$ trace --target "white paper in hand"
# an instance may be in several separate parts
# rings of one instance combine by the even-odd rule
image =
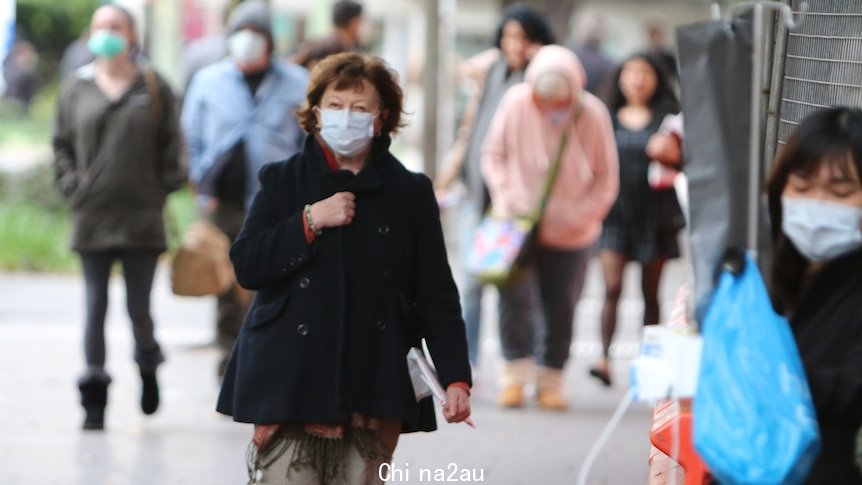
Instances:
[[[409,373],[415,396],[417,401],[429,396],[433,395],[440,404],[445,404],[446,400],[446,394],[439,382],[436,375],[420,349],[414,347],[409,350],[407,356],[407,360]]]

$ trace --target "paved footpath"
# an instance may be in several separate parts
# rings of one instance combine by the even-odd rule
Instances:
[[[139,378],[131,356],[131,334],[125,311],[121,278],[113,278],[108,321],[108,368],[113,377],[104,432],[81,432],[82,415],[74,382],[82,367],[81,330],[83,287],[77,275],[0,274],[0,485],[245,484],[244,452],[252,428],[235,423],[213,411],[218,388],[214,370],[218,354],[212,346],[213,300],[179,298],[170,294],[165,267],[160,267],[153,295],[154,318],[169,361],[160,369],[163,400],[158,414],[145,418],[138,408]],[[521,411],[504,411],[494,407],[494,373],[500,363],[494,317],[495,294],[487,294],[481,367],[473,402],[477,429],[443,423],[439,432],[403,436],[394,457],[392,483],[441,483],[441,478],[505,485],[574,484],[582,460],[625,391],[627,361],[636,352],[641,308],[635,269],[630,271],[622,305],[615,387],[607,390],[586,375],[586,368],[599,355],[598,318],[602,294],[600,277],[593,263],[577,319],[573,361],[567,370],[567,392],[572,408],[564,413],[543,413],[532,404]],[[638,404],[629,411],[590,475],[589,485],[625,485],[646,483],[650,409]],[[675,288],[688,278],[683,263],[671,263],[662,289],[663,301],[671,300]]]

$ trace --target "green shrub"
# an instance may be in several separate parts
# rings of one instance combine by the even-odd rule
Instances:
[[[10,195],[11,184],[7,173],[0,171],[0,201],[5,201],[9,199]]]
[[[66,210],[67,204],[59,192],[54,186],[54,168],[48,164],[40,164],[27,171],[18,174],[6,175],[6,187],[3,199],[8,202],[31,205],[52,212],[61,212]]]
[[[68,247],[69,219],[65,212],[51,211],[37,205],[20,202],[4,202],[0,205],[0,225],[4,228],[0,233],[0,268],[7,270],[42,271],[59,271],[66,272],[76,269],[76,258]]]
[[[76,268],[76,259],[68,246],[69,220],[65,202],[53,186],[53,170],[48,164],[41,164],[26,172],[0,175],[0,226],[4,229],[0,234],[0,268],[8,270],[43,271],[70,271]]]
[[[22,36],[33,43],[40,55],[40,72],[43,80],[53,79],[57,73],[57,67],[65,48],[73,41],[88,27],[92,13],[103,3],[99,0],[17,0],[16,26]]]
[[[18,174],[0,173],[0,234],[0,270],[65,272],[77,270],[77,258],[69,247],[69,212],[65,201],[53,186],[53,167],[44,163],[28,171]],[[166,218],[169,246],[173,249],[179,245],[179,235],[184,233],[196,216],[193,194],[186,189],[171,195],[167,201]]]

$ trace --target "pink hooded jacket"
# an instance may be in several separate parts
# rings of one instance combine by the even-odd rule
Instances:
[[[564,129],[569,129],[569,140],[539,228],[539,241],[544,246],[559,249],[581,249],[592,245],[601,233],[603,220],[617,196],[619,181],[618,155],[610,116],[602,101],[584,90],[586,75],[577,56],[565,47],[550,45],[540,49],[531,61],[525,74],[525,82],[511,87],[501,100],[486,138],[482,161],[482,172],[491,195],[493,212],[503,216],[531,214],[537,208],[549,168],[558,150]],[[539,110],[532,98],[533,84],[539,75],[549,71],[559,72],[568,79],[574,93],[581,93],[582,110],[575,123],[568,122],[555,127]]]

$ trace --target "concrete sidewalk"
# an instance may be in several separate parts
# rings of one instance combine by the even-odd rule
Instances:
[[[252,427],[235,423],[213,411],[219,385],[215,376],[217,353],[211,345],[214,301],[207,299],[181,299],[170,294],[166,268],[161,267],[153,294],[153,308],[159,336],[169,359],[159,372],[163,401],[158,414],[145,418],[139,410],[139,377],[132,359],[131,332],[124,306],[124,290],[119,277],[112,282],[107,336],[109,345],[108,368],[113,377],[104,433],[80,431],[82,417],[75,381],[83,366],[80,323],[83,315],[83,285],[78,276],[0,274],[0,485],[241,484],[247,481],[243,456]],[[495,394],[494,374],[500,363],[495,325],[495,294],[486,299],[481,369],[473,398],[475,429],[442,423],[437,433],[404,435],[395,454],[393,483],[436,483],[441,478],[506,485],[574,484],[581,462],[625,391],[627,360],[636,353],[641,307],[637,271],[630,271],[620,314],[615,387],[607,390],[586,375],[586,369],[599,354],[598,312],[601,306],[601,278],[593,264],[578,315],[573,358],[567,373],[567,393],[573,405],[567,413],[546,413],[532,405],[520,411],[502,411],[493,405]],[[626,415],[591,475],[590,485],[646,483],[650,410],[637,404]],[[674,290],[688,277],[683,262],[670,263],[662,292],[664,302],[671,301]]]

